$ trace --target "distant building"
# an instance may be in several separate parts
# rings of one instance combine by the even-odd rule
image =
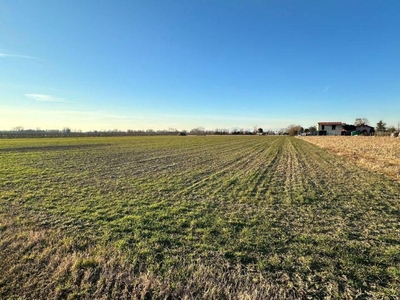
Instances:
[[[347,136],[351,135],[351,133],[357,130],[357,127],[354,125],[350,124],[346,124],[344,123],[342,127],[343,127],[342,134],[342,135],[346,135]]]
[[[343,127],[343,123],[341,122],[319,122],[317,125],[317,129],[318,135],[328,135],[330,136],[341,135]]]
[[[373,135],[375,132],[375,128],[371,126],[367,125],[353,125],[343,124],[343,128],[342,135]]]
[[[371,135],[375,133],[375,128],[371,126],[367,125],[360,125],[356,126],[356,131],[360,132],[363,135]]]
[[[354,133],[357,135],[371,135],[375,133],[375,128],[371,126],[367,125],[354,125],[348,124],[341,122],[319,122],[317,126],[317,134],[320,135],[326,135],[330,136],[341,135],[351,135]]]

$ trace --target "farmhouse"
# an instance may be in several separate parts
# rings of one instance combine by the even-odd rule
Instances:
[[[375,131],[374,127],[367,125],[363,124],[365,125],[360,125],[356,126],[356,131],[360,132],[363,135],[370,135],[374,133]]]
[[[341,135],[342,129],[343,129],[343,125],[342,122],[319,122],[317,125],[318,135]]]
[[[317,134],[320,135],[327,135],[331,136],[336,135],[350,135],[354,132],[358,135],[371,135],[375,133],[375,128],[371,126],[365,124],[357,125],[352,125],[341,122],[319,122],[317,126]]]
[[[375,128],[371,126],[365,124],[359,125],[352,125],[343,123],[343,126],[342,135],[350,135],[354,133],[356,135],[371,135],[375,133]]]

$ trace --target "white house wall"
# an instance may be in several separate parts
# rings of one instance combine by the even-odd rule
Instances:
[[[324,129],[322,129],[322,125],[318,124],[318,129],[319,131],[324,130],[327,132],[327,135],[333,136],[337,135],[341,135],[342,127],[342,125],[334,125],[336,126],[335,130],[332,129],[332,125],[324,125]]]
[[[326,127],[330,127],[330,130],[327,130],[327,135],[341,135],[342,127],[341,125],[336,125],[336,129],[334,130],[332,130],[332,126],[324,126]]]

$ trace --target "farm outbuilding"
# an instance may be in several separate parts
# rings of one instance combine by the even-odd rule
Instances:
[[[370,135],[374,133],[375,133],[375,131],[374,127],[367,125],[358,125],[357,127],[356,125],[356,130],[362,134],[363,135]]]

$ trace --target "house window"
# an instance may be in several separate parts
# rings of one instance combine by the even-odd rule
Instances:
[[[324,127],[326,126],[322,125],[322,130],[326,130],[325,129]]]
[[[332,125],[332,130],[336,130],[336,125]]]

